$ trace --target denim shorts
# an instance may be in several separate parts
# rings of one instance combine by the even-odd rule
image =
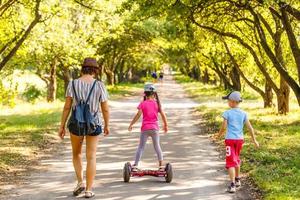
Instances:
[[[91,133],[84,135],[76,133],[70,132],[72,134],[78,136],[99,136],[102,132],[102,126],[97,126],[96,130],[92,133]]]

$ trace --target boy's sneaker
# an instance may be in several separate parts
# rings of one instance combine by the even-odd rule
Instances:
[[[231,193],[235,193],[236,192],[236,188],[234,183],[231,183],[227,190],[227,192]]]
[[[236,188],[239,188],[241,185],[241,181],[239,177],[235,178],[235,184]]]

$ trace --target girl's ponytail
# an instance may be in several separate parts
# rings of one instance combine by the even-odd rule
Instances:
[[[161,112],[162,111],[161,104],[161,103],[158,96],[157,92],[154,92],[155,97],[158,105],[158,111]]]

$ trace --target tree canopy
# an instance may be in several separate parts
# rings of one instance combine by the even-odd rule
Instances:
[[[64,1],[54,0],[45,1],[41,0],[28,1],[24,0],[2,0],[0,4],[0,66],[1,74],[11,73],[16,69],[27,69],[33,71],[46,83],[48,92],[47,98],[49,102],[55,100],[58,87],[66,87],[70,79],[78,76],[81,63],[84,57],[96,57],[101,67],[99,77],[111,84],[129,81],[137,81],[152,71],[159,70],[163,64],[167,63],[177,70],[199,81],[209,84],[218,84],[226,90],[243,90],[245,86],[250,87],[260,95],[264,101],[264,106],[269,107],[274,104],[273,97],[275,93],[278,112],[284,114],[289,111],[290,92],[296,97],[300,106],[300,49],[299,45],[300,25],[300,3],[296,0],[209,0],[196,0],[192,1],[184,0],[165,1],[153,0],[115,0],[111,1],[101,0],[96,1],[68,0]],[[62,85],[56,83],[61,81]]]

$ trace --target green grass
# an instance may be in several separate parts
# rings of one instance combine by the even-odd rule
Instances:
[[[111,99],[115,99],[123,97],[125,97],[133,95],[138,92],[142,89],[144,84],[142,83],[134,83],[136,84],[130,83],[122,83],[117,85],[111,86],[107,86],[107,89]]]
[[[24,165],[28,164],[32,160],[36,153],[41,148],[47,143],[49,139],[56,135],[63,105],[61,102],[51,104],[47,103],[42,103],[34,105],[32,104],[24,103],[17,105],[14,109],[6,108],[2,108],[0,116],[0,170],[19,170],[25,167]]]
[[[249,93],[242,92],[245,100],[240,105],[249,115],[250,120],[257,132],[257,138],[261,146],[259,149],[255,149],[251,141],[247,132],[245,138],[246,142],[243,150],[242,157],[243,162],[242,171],[251,177],[263,192],[265,200],[289,200],[300,199],[300,121],[299,123],[300,115],[299,108],[294,97],[291,97],[291,112],[287,115],[280,115],[276,114],[276,108],[263,109],[263,101],[249,89]],[[176,75],[176,81],[182,83],[187,92],[197,100],[201,105],[197,110],[206,121],[208,127],[208,134],[213,134],[217,132],[222,120],[221,115],[228,107],[227,103],[221,100],[220,97],[227,93],[217,86],[206,85],[193,81],[189,78],[181,75]],[[223,143],[221,140],[219,144]]]

